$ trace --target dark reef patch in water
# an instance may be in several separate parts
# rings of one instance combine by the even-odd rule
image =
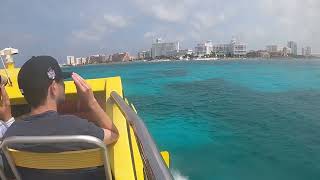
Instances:
[[[186,175],[200,179],[211,179],[204,175],[211,175],[213,169],[220,170],[213,173],[218,177],[229,177],[230,171],[249,179],[269,179],[269,176],[259,178],[260,174],[270,173],[274,179],[299,179],[320,177],[320,142],[320,115],[318,111],[320,104],[320,92],[311,90],[303,91],[290,91],[277,93],[273,92],[260,92],[237,85],[224,80],[215,78],[206,80],[182,83],[169,84],[163,88],[163,93],[152,96],[130,96],[129,98],[136,106],[140,110],[140,114],[151,127],[157,122],[173,124],[180,123],[181,127],[175,131],[182,131],[192,125],[196,130],[192,132],[183,132],[186,136],[191,133],[195,138],[203,133],[213,139],[202,146],[196,145],[198,141],[191,142],[189,147],[172,148],[173,166],[184,167],[185,158],[189,158],[193,154],[202,155],[207,157],[193,157],[193,166],[203,169],[201,175],[186,166],[183,171]],[[162,141],[158,138],[162,145],[169,142]],[[175,154],[179,154],[179,158],[175,158]],[[182,142],[184,137],[180,137]],[[250,171],[251,167],[255,171]],[[184,121],[183,123],[175,121]]]
[[[188,74],[186,70],[184,69],[170,69],[166,70],[161,70],[155,71],[153,72],[156,76],[157,75],[164,77],[182,77],[187,75]]]

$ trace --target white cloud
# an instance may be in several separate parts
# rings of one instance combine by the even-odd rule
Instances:
[[[81,52],[86,49],[92,49],[104,46],[108,49],[117,47],[125,49],[136,48],[149,48],[153,38],[160,37],[169,41],[180,40],[183,48],[192,48],[200,41],[210,39],[218,43],[228,42],[232,36],[243,37],[239,39],[247,43],[250,49],[263,48],[270,43],[285,45],[287,40],[294,40],[298,42],[299,47],[311,45],[314,51],[320,52],[320,10],[320,0],[200,0],[143,0],[103,1],[96,3],[84,1],[80,3],[66,3],[60,7],[61,3],[57,2],[37,2],[32,0],[32,11],[26,14],[23,8],[15,9],[16,13],[2,21],[1,34],[7,34],[20,37],[22,32],[32,35],[33,41],[37,42],[43,39],[52,38],[47,35],[47,31],[66,41],[65,43],[57,42],[56,46],[63,48],[62,44],[67,44]],[[0,43],[5,44],[21,45],[23,37],[13,40],[6,35]],[[49,25],[41,29],[35,28],[30,19],[38,18],[37,24]],[[59,9],[59,13],[52,16],[54,9],[47,4],[56,4]],[[15,3],[8,1],[3,6],[10,7],[15,7]],[[71,8],[76,8],[78,13],[69,12]],[[4,18],[8,11],[1,11],[0,13]],[[45,7],[45,11],[36,11],[40,7]],[[52,32],[51,26],[60,27]],[[28,48],[29,43],[25,43],[24,48]],[[115,43],[115,39],[120,42]],[[145,43],[136,43],[141,41]]]
[[[117,29],[123,28],[129,25],[129,22],[125,17],[116,15],[111,15],[105,14],[104,13],[103,18],[97,18],[91,22],[89,24],[86,28],[81,29],[72,31],[72,34],[76,39],[90,41],[98,41],[102,39],[102,37],[107,35],[107,34],[112,32]]]
[[[100,34],[99,36],[96,32],[88,30],[83,30],[79,31],[72,31],[72,34],[75,38],[83,40],[92,41],[96,41],[100,39]]]
[[[165,41],[181,41],[179,42],[186,40],[186,34],[180,32],[179,30],[168,27],[162,26],[154,26],[151,31],[148,31],[143,34],[143,38],[149,42],[154,42],[156,38],[161,38]]]
[[[300,46],[311,45],[319,49],[320,35],[318,32],[320,32],[320,25],[318,21],[320,18],[320,0],[260,0],[260,7],[262,11],[262,16],[268,17],[273,20],[270,25],[266,27],[265,31],[266,31],[268,37],[275,37],[280,36],[284,37],[289,40],[290,39],[295,40],[299,42]]]
[[[144,33],[144,38],[153,38],[157,35],[156,34],[155,32],[149,32],[151,31]]]
[[[121,28],[125,27],[129,24],[128,20],[125,17],[116,15],[111,15],[105,14],[104,17],[104,19],[107,25],[108,25],[115,28]]]
[[[224,6],[224,4],[228,4],[221,0],[202,0],[201,2],[197,0],[135,0],[138,9],[145,14],[150,17],[154,19],[152,27],[150,28],[153,33],[152,36],[162,37],[162,38],[170,40],[171,36],[175,40],[191,40],[196,41],[205,40],[205,38],[213,39],[216,34],[220,34],[214,29],[217,27],[224,24],[226,22],[231,18],[236,15],[236,8],[232,6]],[[147,38],[150,38],[150,35],[145,33],[144,38],[148,35]]]
[[[138,8],[142,11],[149,15],[150,15],[160,20],[167,22],[181,22],[186,20],[191,12],[192,6],[198,1],[194,0],[135,0],[135,4],[136,3]]]
[[[90,41],[98,41],[105,32],[106,34],[107,28],[108,27],[103,24],[97,23],[98,22],[94,22],[87,28],[85,28],[80,30],[76,30],[72,31],[72,34],[76,39]]]
[[[198,12],[193,15],[192,19],[189,23],[197,30],[199,31],[206,30],[209,28],[215,27],[214,26],[219,24],[225,22],[225,16],[222,12],[220,15],[215,15],[210,12]]]
[[[320,23],[317,22],[320,17],[320,0],[244,0],[240,1],[206,0],[199,1],[195,0],[135,0],[136,5],[141,12],[154,19],[154,25],[150,28],[154,35],[175,36],[179,36],[196,41],[203,40],[206,38],[213,39],[222,39],[217,34],[222,34],[228,38],[234,35],[243,37],[243,41],[248,41],[247,44],[254,44],[253,48],[258,47],[264,47],[266,43],[278,42],[280,41],[285,45],[287,40],[294,40],[299,42],[300,46],[309,45],[320,48],[320,33]],[[157,29],[157,27],[165,26],[167,31]],[[182,27],[179,32],[178,27]],[[146,34],[143,36],[146,38]]]

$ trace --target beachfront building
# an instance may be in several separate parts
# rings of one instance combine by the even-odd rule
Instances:
[[[88,64],[86,57],[81,57],[81,64],[83,65]]]
[[[178,50],[176,50],[168,52],[167,56],[170,57],[178,58],[182,57],[186,55],[191,55],[193,54],[193,50],[191,49],[184,49],[182,50],[176,51]]]
[[[297,43],[293,41],[288,41],[287,46],[287,47],[291,49],[291,54],[296,55],[298,55]]]
[[[73,56],[67,56],[67,65],[70,65],[74,66],[76,64],[75,57]]]
[[[234,39],[228,44],[219,44],[213,45],[212,51],[217,55],[220,56],[226,56],[241,57],[245,56],[247,53],[247,47],[245,43],[243,43],[239,42]]]
[[[292,51],[292,49],[288,47],[283,47],[281,54],[282,53],[281,55],[285,57],[288,56],[290,55],[288,54],[293,54]]]
[[[76,65],[81,65],[82,63],[82,59],[83,58],[79,57],[77,58],[76,59]]]
[[[230,44],[215,44],[217,45],[213,45],[213,52],[214,52],[219,56],[225,56],[230,53]]]
[[[270,53],[277,53],[278,51],[278,46],[276,45],[267,45],[266,47],[266,51]]]
[[[192,55],[193,54],[193,50],[191,49],[182,49],[184,50],[179,50],[179,55],[181,56],[188,55]]]
[[[105,63],[109,61],[109,57],[103,54],[99,54],[95,55],[92,55],[87,58],[87,62],[91,64],[94,64]]]
[[[168,57],[170,52],[174,51],[178,52],[179,50],[179,42],[162,42],[162,39],[160,38],[158,38],[155,43],[152,44],[151,53],[152,58],[155,59],[155,58],[165,56],[163,57]]]
[[[245,43],[243,43],[239,42],[234,39],[233,39],[230,44],[230,52],[231,56],[240,57],[245,56],[247,52],[247,47]]]
[[[74,56],[67,56],[67,65],[75,66],[80,65],[89,64],[89,58],[83,57],[74,58],[76,57]]]
[[[302,50],[302,56],[311,56],[312,51],[311,48],[312,47],[306,46],[308,47],[303,47]]]
[[[131,59],[131,58],[128,52],[124,52],[122,53],[117,53],[112,55],[112,62],[121,62],[130,61]]]
[[[255,51],[251,50],[253,51],[249,51],[246,55],[246,57],[251,58],[269,58],[271,57],[269,52],[265,50],[261,50]]]
[[[307,46],[306,49],[306,56],[311,56],[312,54],[312,50],[310,46]]]
[[[210,41],[204,42],[206,43],[201,43],[197,44],[197,46],[195,48],[195,54],[199,56],[208,55],[213,51],[213,46],[212,41],[208,40]]]
[[[142,52],[138,52],[138,59],[150,59],[151,57],[151,51],[140,51]]]

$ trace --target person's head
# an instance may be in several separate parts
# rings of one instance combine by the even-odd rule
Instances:
[[[64,83],[64,78],[70,76],[70,73],[63,73],[57,61],[53,57],[47,56],[36,56],[38,57],[33,57],[26,62],[21,68],[18,75],[18,82],[19,88],[21,92],[24,96],[29,105],[33,108],[36,108],[43,105],[49,101],[54,102],[57,104],[61,103],[65,100]]]

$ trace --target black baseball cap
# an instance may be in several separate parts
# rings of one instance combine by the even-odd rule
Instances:
[[[32,89],[37,89],[48,88],[50,84],[51,84],[53,80],[61,80],[66,79],[71,77],[72,72],[63,72],[60,67],[57,61],[57,60],[50,56],[34,56],[26,62],[21,68],[18,75],[18,82],[19,88],[23,94],[25,91],[32,92]]]

